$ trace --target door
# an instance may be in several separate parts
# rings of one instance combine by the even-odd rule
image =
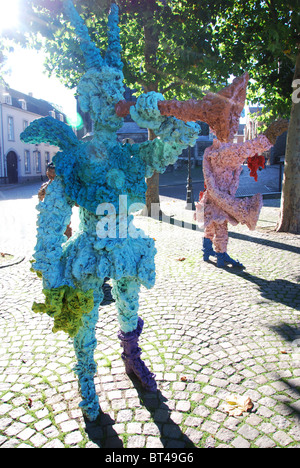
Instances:
[[[17,156],[15,152],[11,151],[7,154],[7,174],[9,183],[18,183],[18,165]]]

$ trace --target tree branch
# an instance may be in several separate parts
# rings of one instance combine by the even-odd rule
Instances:
[[[271,15],[276,22],[277,24],[278,18],[278,14],[276,10],[276,8],[274,4],[274,0],[266,0],[266,3],[269,7]]]

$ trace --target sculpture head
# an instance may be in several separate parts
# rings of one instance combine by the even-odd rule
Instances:
[[[89,112],[91,117],[95,124],[95,130],[103,128],[114,131],[118,130],[122,124],[123,120],[116,115],[115,110],[115,104],[123,98],[124,89],[123,82],[123,73],[119,70],[108,66],[104,66],[99,70],[94,68],[90,69],[84,74],[77,87],[80,106],[83,112]]]
[[[64,5],[65,11],[71,23],[75,28],[85,60],[85,66],[86,72],[81,79],[78,85],[78,91],[80,107],[85,112],[89,112],[94,124],[95,131],[102,129],[116,131],[122,124],[122,119],[116,116],[115,109],[115,104],[123,99],[124,92],[121,53],[118,22],[118,8],[116,4],[112,4],[108,20],[108,47],[103,58],[99,50],[90,38],[87,27],[75,8],[73,4],[72,0],[65,0]]]

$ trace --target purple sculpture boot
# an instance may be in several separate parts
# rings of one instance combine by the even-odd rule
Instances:
[[[157,392],[157,385],[155,379],[155,375],[149,371],[144,362],[140,358],[142,350],[138,346],[138,340],[142,330],[144,322],[141,318],[139,318],[137,327],[134,331],[126,333],[119,331],[118,336],[121,342],[121,345],[123,348],[122,358],[125,364],[125,369],[127,374],[134,373],[140,381],[142,385],[147,391],[152,392]]]

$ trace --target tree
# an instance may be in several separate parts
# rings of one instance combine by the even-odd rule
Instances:
[[[129,87],[137,89],[137,93],[152,91],[159,91],[167,98],[187,99],[192,97],[201,98],[207,90],[215,91],[227,83],[223,76],[228,74],[222,66],[217,48],[211,48],[213,30],[212,22],[223,7],[223,0],[209,1],[202,5],[196,0],[117,0],[120,10],[120,23],[125,82]],[[72,28],[62,13],[62,0],[21,0],[24,22],[22,31],[16,35],[17,40],[24,40],[28,43],[28,35],[34,38],[35,45],[43,46],[48,52],[47,69],[49,73],[58,76],[65,85],[71,88],[76,86],[83,72],[83,58]],[[107,15],[111,2],[110,0],[75,0],[75,4],[85,21],[92,39],[100,49],[105,48]],[[147,181],[146,203],[150,214],[151,203],[159,203],[158,184],[158,173]],[[149,133],[149,139],[154,138],[155,134]],[[43,38],[37,40],[38,35]],[[213,66],[218,63],[218,67]]]
[[[300,133],[300,99],[298,94],[293,93],[292,107],[291,111],[285,159],[284,179],[283,182],[282,194],[281,213],[279,222],[277,226],[277,231],[285,232],[300,233],[300,141],[299,137]],[[298,52],[293,83],[298,87],[300,83],[300,45],[298,45],[299,50]]]
[[[296,233],[300,233],[300,174],[299,131],[300,105],[297,96],[297,90],[293,90],[292,84],[299,85],[300,74],[299,70],[300,20],[300,5],[298,0],[228,0],[226,9],[222,11],[217,19],[213,35],[213,46],[217,47],[230,73],[239,74],[241,70],[247,70],[251,77],[249,85],[248,99],[255,101],[262,105],[266,110],[262,117],[266,123],[279,118],[290,118],[286,153],[280,219],[276,230]],[[293,103],[292,94],[295,98]]]

